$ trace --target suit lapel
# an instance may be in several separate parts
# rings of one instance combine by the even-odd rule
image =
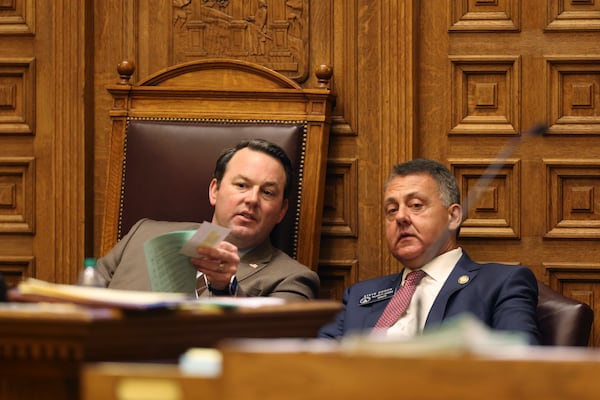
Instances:
[[[382,314],[385,308],[393,296],[386,298],[388,299],[373,302],[370,306],[362,305],[358,305],[361,307],[368,307],[368,312],[365,314],[363,322],[363,328],[369,328],[374,326]],[[401,273],[388,276],[382,283],[377,285],[377,290],[359,294],[359,299],[364,299],[365,296],[368,296],[378,292],[392,287],[395,293],[398,289],[402,279],[402,271]]]
[[[237,277],[238,281],[242,281],[253,275],[267,266],[272,261],[274,249],[268,240],[265,242],[251,250],[242,256],[238,268]]]
[[[472,261],[464,252],[444,284],[434,302],[427,318],[426,325],[427,328],[441,324],[444,318],[450,296],[468,286],[477,275],[479,271],[480,266]]]

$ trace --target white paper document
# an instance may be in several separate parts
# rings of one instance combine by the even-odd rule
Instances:
[[[197,249],[199,246],[208,247],[216,247],[220,242],[224,240],[231,230],[221,226],[206,222],[203,222],[195,233],[181,248],[181,253],[186,255],[189,257],[197,257]]]

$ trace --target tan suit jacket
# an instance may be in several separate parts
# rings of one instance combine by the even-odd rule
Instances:
[[[274,247],[267,241],[243,255],[238,266],[238,296],[271,296],[294,300],[312,299],[317,297],[320,283],[318,275],[313,271],[290,257],[282,251]],[[100,272],[108,282],[108,287],[118,289],[152,291],[144,253],[144,244],[147,240],[167,232],[182,230],[193,230],[199,227],[199,223],[187,222],[171,222],[142,219],[135,224],[131,229],[115,246],[110,252],[98,260],[97,267]]]

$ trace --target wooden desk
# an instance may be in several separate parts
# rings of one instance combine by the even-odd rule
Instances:
[[[101,361],[176,361],[181,354],[191,347],[212,347],[225,338],[238,338],[315,337],[319,327],[331,320],[340,308],[340,303],[331,301],[313,301],[266,307],[215,311],[197,310],[158,310],[147,312],[124,312],[116,309],[98,308],[87,308],[66,304],[8,304],[0,309],[0,398],[13,400],[49,398],[56,399],[77,399],[79,395],[78,377],[83,363]]]
[[[597,400],[600,396],[600,353],[585,349],[567,349],[561,354],[561,349],[544,348],[541,354],[504,359],[484,356],[384,357],[335,353],[257,353],[250,351],[239,351],[235,348],[224,348],[223,372],[221,385],[223,398],[230,399],[260,400],[283,399],[289,400],[326,399],[400,399],[423,400],[437,399],[478,400],[528,400],[532,399],[559,400],[573,399],[582,400]]]
[[[221,378],[207,378],[185,375],[181,373],[177,365],[128,363],[100,363],[85,365],[82,371],[82,400],[177,400],[192,399],[225,400],[221,395]]]
[[[318,353],[302,352],[253,352],[225,346],[223,350],[223,373],[218,379],[192,378],[181,374],[175,366],[157,366],[152,370],[146,368],[98,365],[87,365],[84,370],[83,400],[126,400],[115,390],[132,379],[144,378],[157,384],[169,384],[177,388],[178,397],[171,397],[163,400],[189,400],[199,398],[237,400],[269,400],[354,399],[469,400],[528,400],[533,399],[556,400],[597,400],[600,396],[600,352],[587,349],[544,349],[540,354],[508,359],[481,356],[387,357],[343,354],[335,351]],[[215,394],[216,397],[202,396],[202,392]]]

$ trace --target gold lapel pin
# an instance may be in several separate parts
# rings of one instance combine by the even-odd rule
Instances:
[[[458,278],[458,283],[462,285],[462,284],[466,284],[469,280],[469,277],[467,275],[463,275]]]

